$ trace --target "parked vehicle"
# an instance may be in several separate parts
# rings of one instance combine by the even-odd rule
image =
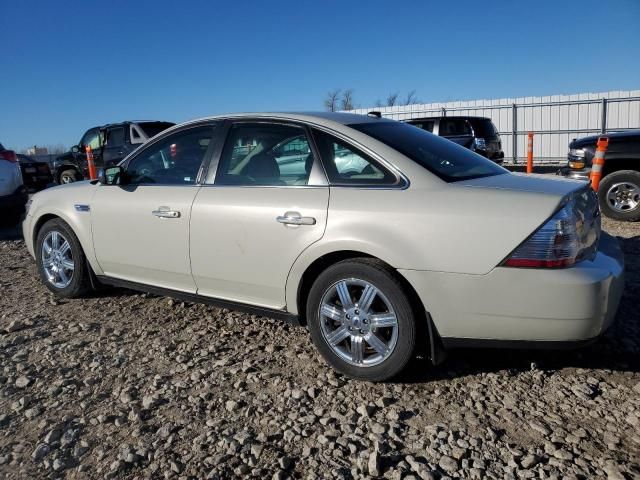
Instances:
[[[602,212],[607,216],[619,220],[636,221],[640,220],[640,129],[629,131],[608,133],[609,142],[605,158],[605,164],[603,170],[603,176],[600,182],[598,196]],[[559,170],[559,174],[572,179],[589,181],[593,159],[599,135],[575,139],[569,144],[568,162],[566,166]]]
[[[404,120],[405,122],[452,141],[500,164],[504,162],[504,153],[502,149],[501,138],[491,119],[484,117],[462,116],[442,116],[440,117],[427,117]]]
[[[63,297],[80,297],[97,281],[281,318],[306,325],[317,348],[332,367],[349,376],[373,381],[388,379],[400,372],[418,349],[425,349],[435,363],[445,348],[502,344],[556,346],[591,341],[612,323],[623,290],[623,256],[616,239],[601,231],[596,195],[583,182],[515,174],[460,146],[402,122],[344,113],[252,114],[211,117],[170,128],[125,159],[120,165],[106,169],[101,180],[44,190],[34,196],[22,229],[27,247],[36,260],[41,279],[52,292]],[[348,156],[360,161],[341,161]]]
[[[98,169],[117,164],[126,156],[151,138],[174,124],[169,122],[153,121],[127,121],[119,123],[110,124],[100,127],[93,127],[86,131],[78,145],[72,147],[70,151],[58,157],[54,163],[54,176],[57,183],[64,184],[89,178],[88,164],[86,154],[86,146],[91,147],[96,167]]]
[[[14,226],[19,222],[25,210],[25,206],[27,199],[27,194],[23,182],[21,170],[18,162],[16,154],[13,150],[8,150],[0,143],[0,225],[7,226]]]
[[[38,191],[43,189],[53,182],[53,177],[48,163],[38,161],[24,154],[17,154],[17,159],[20,166],[24,185],[29,190]]]

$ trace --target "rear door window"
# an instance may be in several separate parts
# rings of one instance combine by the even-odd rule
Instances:
[[[109,147],[115,147],[124,145],[125,141],[125,132],[124,127],[118,127],[116,128],[112,128],[107,131],[106,146]]]
[[[301,127],[276,123],[260,122],[252,123],[235,123],[230,130],[221,156],[215,181],[219,185],[264,186],[284,186],[307,185],[314,162],[314,157],[305,130]]]

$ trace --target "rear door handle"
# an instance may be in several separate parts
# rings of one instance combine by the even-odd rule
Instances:
[[[154,216],[156,216],[160,218],[178,218],[180,217],[180,213],[181,212],[168,209],[168,207],[159,207],[158,209],[151,212]]]
[[[276,217],[276,220],[280,223],[288,225],[315,225],[316,221],[315,217],[303,217],[299,212],[289,211],[282,216]]]

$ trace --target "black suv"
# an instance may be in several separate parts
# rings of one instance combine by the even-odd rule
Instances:
[[[485,117],[459,116],[451,117],[443,116],[441,117],[429,117],[406,119],[405,122],[452,141],[486,157],[499,164],[503,164],[504,156],[501,140],[496,128],[491,119]]]
[[[57,183],[62,184],[89,178],[88,165],[85,152],[87,146],[91,147],[95,164],[97,169],[118,164],[123,158],[157,134],[174,125],[174,123],[158,121],[127,121],[119,123],[110,124],[100,127],[94,127],[86,131],[78,145],[72,147],[70,151],[58,157],[54,163],[54,178]]]
[[[636,221],[640,220],[640,130],[630,130],[630,131],[607,133],[609,144],[606,152],[602,178],[599,185],[598,194],[601,210],[606,215],[612,218],[621,220]],[[558,173],[568,178],[589,181],[592,163],[596,148],[598,138],[602,135],[574,139],[569,145],[568,161],[567,166],[560,169]]]

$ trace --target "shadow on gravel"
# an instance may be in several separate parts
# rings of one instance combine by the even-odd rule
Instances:
[[[14,227],[10,227],[0,226],[0,241],[15,241],[22,240],[22,233],[21,224]]]
[[[625,372],[640,372],[640,264],[640,235],[630,238],[618,238],[622,243],[625,254],[625,289],[615,321],[606,333],[594,343],[582,348],[563,350],[523,350],[501,349],[461,349],[451,350],[445,362],[435,368],[428,359],[417,359],[396,382],[420,383],[443,379],[501,371],[510,371],[516,374],[533,368],[550,371],[566,368],[579,368]]]

